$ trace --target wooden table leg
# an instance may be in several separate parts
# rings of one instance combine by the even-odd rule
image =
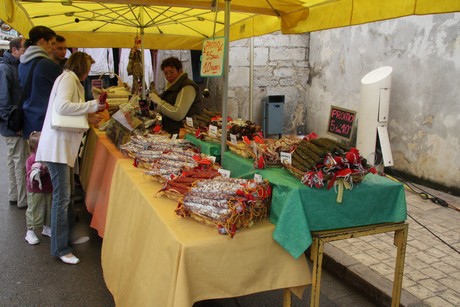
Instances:
[[[310,304],[311,307],[319,306],[320,292],[322,265],[323,257],[324,243],[319,237],[314,237],[311,250],[311,256],[313,264],[312,284]]]
[[[407,241],[408,229],[408,225],[404,224],[402,229],[396,230],[394,238],[394,243],[397,247],[397,255],[396,260],[394,277],[392,293],[392,300],[391,307],[398,307],[400,303],[402,286],[403,272],[404,268],[406,247]]]
[[[312,284],[310,306],[319,307],[320,289],[321,275],[324,246],[325,243],[347,239],[383,233],[394,232],[394,245],[397,246],[397,253],[392,294],[392,307],[399,307],[401,296],[403,273],[407,240],[408,230],[408,223],[394,223],[390,224],[381,224],[326,231],[312,232],[312,237],[313,241],[311,247],[310,258],[313,263]]]
[[[291,291],[288,289],[284,289],[283,296],[283,307],[291,307]]]

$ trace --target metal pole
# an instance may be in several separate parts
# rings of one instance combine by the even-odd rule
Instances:
[[[146,99],[146,95],[145,76],[145,68],[144,49],[144,7],[142,4],[140,7],[140,24],[141,44],[141,53],[142,73],[141,84],[142,88],[142,92],[141,99]]]
[[[229,57],[229,39],[230,39],[229,35],[230,13],[230,0],[225,0],[225,24],[224,35],[225,39],[224,48],[224,63],[223,86],[223,90],[222,97],[223,95],[222,112],[222,127],[221,150],[221,163],[223,162],[224,154],[226,149],[227,135],[227,109],[228,91]]]
[[[249,107],[248,114],[249,112],[249,117],[248,119],[252,122],[254,122],[253,113],[253,101],[254,81],[254,72],[253,74],[254,66],[254,39],[252,36],[250,39],[250,57],[249,62],[250,60],[249,66],[250,64],[249,79]]]

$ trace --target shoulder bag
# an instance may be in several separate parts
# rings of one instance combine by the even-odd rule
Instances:
[[[73,132],[86,132],[89,128],[88,120],[86,114],[78,115],[63,115],[56,112],[54,105],[54,99],[53,101],[52,111],[51,118],[51,128],[57,130]],[[62,78],[62,74],[59,78],[59,83]],[[57,89],[54,98],[55,100],[57,93]]]

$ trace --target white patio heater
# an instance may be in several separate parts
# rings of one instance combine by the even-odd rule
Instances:
[[[385,66],[367,73],[361,80],[360,106],[358,114],[357,143],[357,148],[362,156],[367,159],[369,164],[377,166],[379,171],[383,171],[383,166],[393,166],[393,161],[388,132],[388,122],[389,104],[391,88],[391,81],[392,67]],[[379,141],[381,156],[377,151],[377,139]]]

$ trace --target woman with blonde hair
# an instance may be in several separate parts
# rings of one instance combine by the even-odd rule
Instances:
[[[59,258],[66,264],[77,264],[80,260],[72,253],[71,238],[74,221],[74,214],[71,199],[71,188],[73,172],[71,171],[75,164],[83,134],[82,132],[59,130],[51,128],[51,117],[54,111],[62,115],[80,115],[89,114],[90,122],[95,123],[97,117],[91,114],[105,109],[105,104],[100,104],[95,100],[84,102],[84,89],[81,83],[87,78],[94,60],[87,54],[83,52],[75,52],[69,58],[64,67],[64,71],[56,80],[52,89],[44,122],[41,137],[35,160],[44,162],[48,167],[51,177],[53,187],[51,217],[51,255]]]

